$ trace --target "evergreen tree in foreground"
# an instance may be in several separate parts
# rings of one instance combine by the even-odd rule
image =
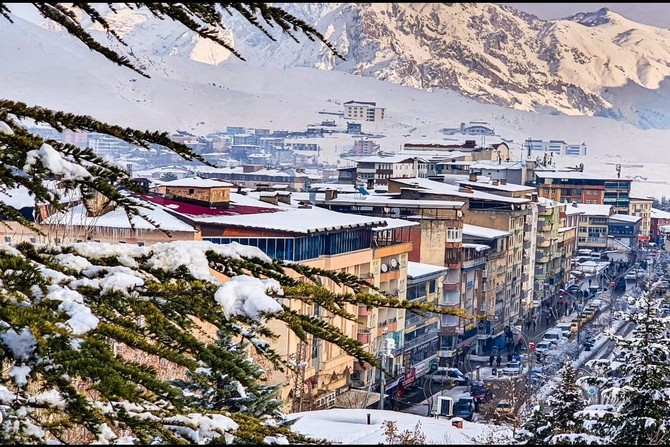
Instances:
[[[582,391],[577,384],[577,376],[576,371],[571,364],[572,359],[567,359],[560,371],[560,379],[557,383],[555,391],[546,398],[546,402],[541,405],[524,424],[523,429],[516,438],[523,443],[530,445],[590,445],[589,435],[583,433],[583,419],[581,412],[584,408]]]
[[[346,311],[346,305],[386,306],[451,313],[424,303],[401,302],[384,296],[356,276],[271,260],[258,249],[237,244],[219,245],[206,242],[178,241],[145,246],[80,243],[69,246],[0,245],[0,357],[4,365],[0,381],[0,442],[7,444],[36,444],[57,442],[67,444],[114,443],[167,444],[234,443],[261,443],[283,438],[295,442],[306,441],[287,427],[272,388],[263,384],[263,371],[250,358],[250,348],[282,372],[291,366],[270,347],[275,336],[267,327],[268,318],[282,321],[303,340],[312,335],[339,346],[354,357],[376,365],[375,356],[332,324],[293,311],[295,301],[318,305],[331,314],[354,320],[358,317]],[[317,282],[317,276],[342,287],[343,293],[333,293]],[[224,282],[212,272],[224,274]]]
[[[615,407],[613,414],[600,421],[600,430],[608,435],[614,444],[631,445],[667,444],[670,439],[668,432],[670,425],[670,373],[670,341],[667,336],[668,318],[661,316],[661,305],[663,298],[656,295],[653,284],[649,292],[636,301],[637,312],[626,314],[627,320],[634,323],[635,327],[630,335],[625,337],[615,335],[611,337],[625,355],[626,361],[617,366],[615,376],[610,387],[604,389],[603,393]]]

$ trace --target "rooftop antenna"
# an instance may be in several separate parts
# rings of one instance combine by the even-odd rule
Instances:
[[[620,178],[621,172],[621,164],[617,164],[616,166],[617,178]]]

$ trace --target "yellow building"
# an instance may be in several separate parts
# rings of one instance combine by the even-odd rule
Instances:
[[[629,209],[628,214],[639,217],[641,217],[640,233],[637,241],[646,245],[650,242],[651,226],[651,217],[653,202],[653,198],[630,197]]]

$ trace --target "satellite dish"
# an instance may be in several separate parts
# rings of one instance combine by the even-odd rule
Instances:
[[[462,218],[463,217],[463,213],[462,210],[457,210],[457,216],[458,218]]]
[[[384,272],[384,273],[388,271],[388,267],[387,264],[383,263],[382,265],[381,263],[381,271]]]
[[[393,269],[397,269],[398,267],[398,261],[394,258],[392,258],[390,262],[391,268]]]

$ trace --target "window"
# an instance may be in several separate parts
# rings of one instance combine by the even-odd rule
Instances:
[[[194,190],[193,188],[189,188],[188,190],[188,194],[192,195],[193,193],[194,195]]]
[[[451,228],[447,228],[447,232],[446,239],[447,242],[457,242],[462,240],[462,230],[461,228],[457,228],[449,227]]]

